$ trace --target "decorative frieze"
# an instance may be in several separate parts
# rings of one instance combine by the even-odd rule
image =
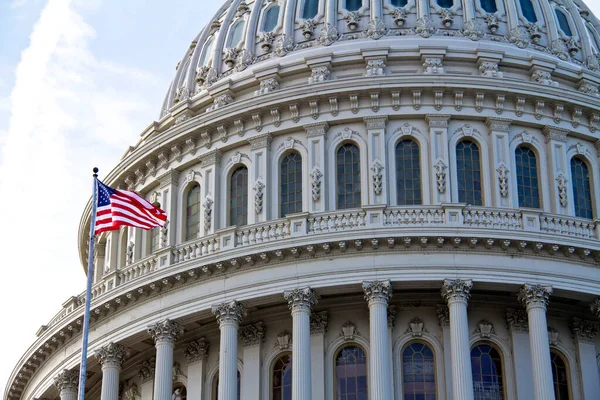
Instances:
[[[153,340],[157,343],[164,342],[172,343],[176,342],[183,333],[183,329],[179,323],[175,321],[168,319],[164,320],[148,326],[147,331],[151,336]]]
[[[388,116],[367,116],[369,117],[364,117],[363,120],[368,130],[383,129],[385,129],[388,120]]]
[[[308,137],[322,136],[326,134],[329,129],[329,124],[326,122],[317,122],[319,123],[308,124],[303,126],[306,131]]]
[[[526,311],[522,309],[517,309],[508,308],[506,311],[506,321],[508,326],[511,331],[520,332],[528,332],[528,316]]]
[[[263,343],[266,331],[266,325],[261,321],[241,327],[239,331],[240,336],[243,341],[245,346],[254,346]]]
[[[309,312],[317,303],[317,297],[315,292],[311,288],[307,287],[305,288],[300,288],[289,290],[284,292],[284,297],[288,302],[289,309],[293,311],[298,310],[303,310]]]
[[[470,297],[470,291],[473,285],[472,280],[454,279],[455,280],[446,279],[443,284],[441,292],[442,296],[446,302],[456,301],[460,301],[467,302]]]
[[[328,324],[328,315],[327,311],[322,311],[317,313],[311,313],[310,320],[310,330],[311,334],[326,333]]]
[[[156,361],[155,357],[153,357],[143,361],[140,366],[138,371],[138,375],[142,382],[145,383],[153,379],[154,379]]]
[[[575,317],[573,317],[571,321],[570,326],[574,338],[582,342],[595,343],[598,332],[598,323],[593,321],[585,320]]]
[[[199,339],[191,342],[190,342],[186,348],[184,354],[189,363],[196,362],[204,359],[208,356],[209,346],[210,348],[209,342],[203,337]]]
[[[518,296],[518,300],[528,309],[534,307],[540,307],[546,309],[551,293],[552,295],[553,290],[551,286],[536,284],[524,284],[520,291]]]
[[[129,357],[129,353],[125,347],[122,344],[110,342],[110,343],[102,347],[95,352],[95,355],[99,362],[102,366],[109,365],[120,368],[125,360]]]
[[[212,313],[216,316],[218,324],[220,325],[224,323],[232,323],[239,324],[246,315],[246,311],[244,305],[234,300],[231,301],[212,306]]]

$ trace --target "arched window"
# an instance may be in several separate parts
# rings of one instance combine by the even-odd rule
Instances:
[[[263,24],[263,32],[270,32],[274,30],[278,23],[280,7],[276,5],[271,7],[265,12]]]
[[[533,23],[537,22],[537,18],[535,12],[534,6],[533,5],[532,0],[519,0],[521,11],[523,15],[529,22]]]
[[[600,52],[600,40],[598,39],[598,35],[596,35],[596,31],[588,25],[586,25],[586,27],[588,34],[590,38],[590,41],[594,50],[595,50],[594,53],[596,53]]]
[[[335,400],[348,400],[352,399],[359,400],[368,400],[367,370],[367,358],[364,350],[360,347],[356,345],[350,345],[339,350],[335,358],[335,369],[334,373],[335,387]]]
[[[230,197],[229,220],[229,226],[237,225],[238,226],[247,225],[248,203],[248,170],[245,166],[241,166],[232,173],[230,180]]]
[[[302,159],[299,153],[296,152],[285,155],[282,159],[280,169],[280,216],[283,217],[289,214],[300,212],[302,211]]]
[[[572,32],[566,15],[560,10],[556,8],[555,9],[555,13],[559,26],[563,33],[567,36],[572,36]]]
[[[474,205],[482,205],[482,188],[481,173],[480,152],[478,146],[472,141],[466,140],[459,142],[456,146],[456,156],[458,183],[458,192],[459,202]]]
[[[540,208],[539,186],[536,155],[531,149],[524,146],[520,146],[515,150],[516,170],[517,183],[518,193],[519,207]]]
[[[345,6],[346,10],[351,11],[357,11],[361,8],[363,4],[363,0],[346,0],[345,2]]]
[[[271,387],[271,400],[292,400],[292,353],[285,353],[276,359],[272,366],[271,373],[272,380]]]
[[[472,347],[471,354],[472,371],[475,399],[504,400],[503,375],[502,359],[499,352],[494,347],[489,344],[480,344]]]
[[[427,345],[420,342],[414,342],[407,345],[402,353],[403,400],[414,400],[427,399],[436,400],[435,360],[433,350]]]
[[[422,204],[421,185],[420,158],[419,145],[413,140],[408,139],[399,141],[395,148],[396,168],[396,175],[397,205],[418,205]]]
[[[218,370],[213,380],[212,389],[212,400],[216,400],[218,399],[219,379],[219,373]],[[241,381],[239,369],[237,372],[237,399],[239,400],[240,398],[241,388],[240,381],[240,379]]]
[[[575,211],[575,215],[578,217],[592,219],[593,215],[591,191],[588,166],[581,158],[573,158],[571,161],[571,177],[573,189]]]
[[[317,15],[319,6],[319,0],[304,0],[303,8],[302,13],[302,18],[305,19],[311,19],[315,17]]]
[[[227,47],[229,48],[233,48],[237,47],[242,40],[244,29],[245,24],[244,21],[238,21],[231,30],[229,38]]]
[[[336,164],[337,162],[337,209],[344,209],[357,207],[361,207],[361,193],[360,170],[360,156],[359,149],[355,144],[348,143],[341,146],[337,151]]]
[[[556,400],[570,400],[570,392],[568,374],[568,364],[562,356],[556,350],[551,350],[550,353],[551,357],[552,373],[555,397]]]
[[[200,184],[194,184],[188,191],[186,199],[186,211],[185,228],[186,226],[185,235],[185,241],[189,240],[196,239],[200,230]]]
[[[187,390],[186,386],[179,382],[177,382],[173,384],[173,388],[172,399],[175,400],[185,400],[187,397]]]
[[[161,228],[157,227],[152,229],[148,232],[148,245],[149,243],[148,250],[148,254],[151,254],[158,249],[159,245],[160,235],[160,229]]]
[[[443,8],[450,8],[454,5],[454,1],[452,0],[437,0],[438,5]]]
[[[214,40],[210,39],[209,43],[205,45],[205,47],[199,64],[202,68],[202,66],[207,66],[210,62],[212,60],[213,52]]]
[[[492,14],[498,11],[496,3],[496,0],[480,0],[481,2],[481,7],[488,13]]]
[[[403,7],[407,5],[407,0],[391,0],[391,5],[395,7]]]

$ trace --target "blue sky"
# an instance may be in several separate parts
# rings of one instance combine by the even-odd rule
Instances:
[[[140,132],[157,117],[175,67],[193,39],[216,11],[223,0],[0,0],[0,208],[3,288],[0,292],[0,341],[3,345],[0,361],[0,396],[16,362],[35,339],[35,331],[59,311],[62,303],[85,289],[85,278],[76,247],[77,229],[82,210],[91,193],[91,168],[98,165],[101,178],[114,166],[130,144],[137,142]],[[600,0],[588,0],[588,5],[600,16]]]

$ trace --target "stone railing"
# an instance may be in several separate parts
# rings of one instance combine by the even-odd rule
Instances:
[[[328,235],[343,232],[349,235],[361,235],[361,231],[371,230],[364,235],[402,235],[402,229],[416,230],[419,235],[435,234],[439,236],[442,228],[451,228],[455,233],[464,228],[466,235],[485,235],[485,230],[504,231],[514,236],[515,232],[533,233],[537,239],[542,235],[548,235],[547,240],[559,240],[563,238],[585,239],[592,246],[600,246],[600,220],[589,220],[569,216],[549,214],[534,210],[496,209],[455,204],[402,207],[378,206],[310,214],[306,213],[291,215],[285,218],[239,227],[228,227],[214,234],[174,246],[160,249],[153,254],[105,276],[92,287],[92,300],[98,299],[120,286],[150,275],[157,271],[207,256],[223,254],[224,258],[229,251],[242,248],[249,248],[275,242],[283,248],[288,239],[307,236],[322,235],[322,240],[326,241]],[[48,327],[58,323],[84,304],[85,293],[64,302],[63,309],[50,322]]]

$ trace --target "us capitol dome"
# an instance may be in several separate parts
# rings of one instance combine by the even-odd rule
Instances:
[[[86,398],[108,400],[596,400],[600,399],[598,319],[600,313],[600,23],[581,0],[228,0],[184,52],[159,115],[103,181],[114,187],[135,190],[168,212],[168,226],[148,231],[126,228],[97,236]],[[69,298],[14,368],[4,396],[6,400],[75,399],[80,356],[84,295]],[[84,210],[79,229],[79,249],[82,265],[86,265],[92,202]]]

